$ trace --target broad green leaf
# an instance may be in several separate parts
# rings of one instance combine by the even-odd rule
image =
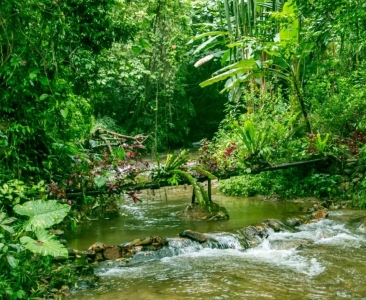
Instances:
[[[294,19],[293,22],[286,27],[281,29],[280,32],[280,38],[281,42],[283,42],[293,40],[297,40],[298,36],[298,31],[299,21],[295,16],[294,7],[294,3],[291,2],[293,1],[287,1],[284,5],[283,10],[283,14],[289,16],[293,16]]]
[[[251,59],[243,59],[240,61],[233,64],[227,66],[215,72],[214,71],[214,75],[216,75],[225,71],[228,70],[236,68],[252,68],[255,66],[256,66],[257,61],[253,58],[249,58]]]
[[[228,49],[223,55],[221,59],[221,64],[224,65],[229,58],[230,56],[230,49]]]
[[[16,268],[18,265],[18,263],[16,259],[11,255],[7,255],[6,257],[9,264],[12,268]]]
[[[212,84],[226,79],[227,78],[237,74],[252,71],[255,65],[255,61],[253,59],[253,64],[244,65],[238,68],[229,69],[229,70],[225,72],[215,76],[199,84],[201,88]]]
[[[6,213],[2,212],[1,214],[0,212],[0,222],[1,224],[3,220],[6,219],[7,216]]]
[[[40,77],[39,80],[42,85],[47,86],[48,84],[48,79],[45,77]]]
[[[126,154],[124,149],[122,148],[118,148],[120,149],[116,149],[114,152],[114,154],[118,159],[123,160],[125,159]]]
[[[198,40],[203,38],[207,36],[221,36],[228,35],[228,32],[224,31],[210,31],[212,32],[207,32],[196,36],[192,39],[194,40]]]
[[[0,223],[0,227],[3,228],[3,229],[11,234],[15,233],[14,232],[14,231],[13,227],[1,224]]]
[[[8,184],[4,184],[2,189],[1,187],[0,190],[2,193],[3,194],[7,194],[9,189],[9,188]]]
[[[39,98],[39,100],[43,101],[44,100],[49,97],[48,96],[47,94],[42,94]]]
[[[243,45],[243,43],[241,42],[234,42],[236,43],[232,43],[225,45],[229,48],[239,47]]]
[[[68,108],[64,108],[66,109],[61,109],[60,112],[63,118],[66,119],[68,114]]]
[[[146,50],[150,51],[152,48],[150,44],[146,39],[140,38],[139,40],[139,44]]]
[[[26,231],[30,231],[34,230],[38,228],[47,228],[59,223],[64,219],[70,210],[70,206],[66,204],[62,204],[55,200],[43,201],[45,200],[38,200],[34,201],[29,201],[21,205],[15,205],[14,210],[17,214],[30,217],[30,218],[25,228]]]
[[[135,45],[131,47],[131,48],[133,52],[133,53],[137,55],[137,54],[141,53],[142,49],[141,47]]]
[[[29,76],[30,79],[32,80],[36,78],[37,76],[38,75],[34,73],[30,73]]]
[[[36,230],[37,241],[27,236],[20,237],[20,241],[24,246],[24,247],[34,253],[37,253],[45,256],[49,255],[54,257],[61,256],[68,257],[68,252],[66,248],[59,241],[54,239],[54,236],[50,235],[45,229],[40,229]]]
[[[100,188],[106,184],[107,179],[105,177],[101,176],[95,176],[93,180],[97,187]]]
[[[219,36],[214,36],[212,37],[211,37],[204,42],[196,48],[194,52],[192,53],[195,54],[196,54],[202,50],[216,39]]]

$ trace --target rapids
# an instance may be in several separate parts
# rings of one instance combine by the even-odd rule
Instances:
[[[125,199],[121,207],[122,216],[118,219],[104,220],[95,220],[79,226],[76,231],[67,233],[66,238],[69,246],[83,251],[98,240],[112,246],[151,235],[168,236],[168,246],[147,255],[143,254],[135,256],[127,267],[114,262],[102,262],[94,270],[101,277],[102,288],[98,290],[75,291],[73,299],[114,299],[287,299],[366,299],[366,290],[364,286],[366,270],[366,232],[361,225],[366,216],[366,211],[336,210],[329,212],[329,218],[297,227],[295,232],[278,232],[270,231],[268,238],[255,248],[243,249],[238,239],[237,230],[270,218],[281,220],[301,214],[300,209],[303,204],[295,201],[274,202],[251,198],[227,197],[215,193],[213,200],[227,209],[231,220],[216,222],[205,222],[181,220],[174,214],[189,204],[191,189],[180,187],[158,192],[153,196],[150,191],[141,195],[143,202],[136,205],[130,200]],[[179,242],[175,237],[186,228],[206,233],[214,242],[200,244],[194,241]]]

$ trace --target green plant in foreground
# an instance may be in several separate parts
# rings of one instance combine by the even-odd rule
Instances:
[[[35,240],[31,237],[27,236],[22,236],[20,239],[21,244],[27,249],[34,253],[38,253],[44,256],[48,255],[56,257],[57,256],[63,256],[67,257],[68,255],[67,249],[58,241],[53,238],[55,237],[48,233],[45,229],[61,222],[65,218],[71,207],[65,204],[62,204],[55,200],[43,201],[45,200],[38,200],[34,201],[29,201],[21,205],[16,205],[13,210],[20,215],[27,216],[30,218],[23,224],[23,231],[33,233],[37,236],[37,240]]]
[[[14,212],[21,216],[28,217],[28,219],[9,217],[6,212],[0,211],[0,269],[2,270],[0,276],[0,299],[27,299],[34,297],[45,295],[50,285],[56,282],[63,282],[67,279],[66,274],[59,278],[60,275],[50,277],[51,272],[53,272],[54,266],[51,258],[61,256],[68,257],[67,249],[49,233],[46,229],[51,227],[61,222],[70,210],[70,205],[61,204],[57,201],[35,200],[37,201],[28,201],[21,205],[19,204],[14,207]],[[73,275],[70,271],[67,276]],[[48,281],[44,280],[48,277]]]

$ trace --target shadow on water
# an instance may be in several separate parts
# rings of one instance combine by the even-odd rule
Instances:
[[[143,202],[136,205],[129,199],[125,199],[121,207],[121,212],[128,215],[117,219],[91,221],[79,226],[76,231],[67,234],[68,246],[85,251],[94,242],[99,241],[112,245],[151,235],[175,237],[183,230],[190,229],[207,233],[231,247],[203,247],[198,244],[185,245],[172,255],[162,256],[147,263],[137,264],[126,267],[105,263],[95,269],[106,289],[99,291],[79,291],[72,298],[77,299],[207,299],[366,299],[366,291],[364,284],[366,269],[366,232],[360,226],[366,215],[366,211],[331,211],[329,219],[324,219],[314,223],[300,226],[296,232],[272,232],[266,240],[255,248],[243,250],[233,234],[239,229],[257,223],[269,218],[282,219],[299,214],[301,204],[289,201],[283,202],[273,202],[252,198],[226,197],[215,193],[213,200],[227,209],[230,216],[229,221],[211,222],[182,220],[175,216],[176,212],[184,209],[189,203],[191,187],[168,188],[166,200],[164,190],[156,191],[154,195],[146,191],[141,196]]]
[[[282,219],[295,214],[299,213],[299,204],[291,202],[273,202],[260,200],[256,198],[232,197],[228,197],[214,192],[213,201],[223,206],[228,210],[230,217],[228,221],[212,222],[183,220],[176,215],[177,212],[181,212],[189,205],[192,192],[192,186],[185,187],[175,187],[156,190],[153,195],[151,191],[144,191],[138,197],[143,201],[136,204],[129,198],[123,199],[120,212],[122,216],[118,218],[98,220],[93,220],[83,224],[79,225],[75,231],[66,234],[66,238],[70,247],[82,250],[86,249],[96,241],[100,241],[110,245],[120,244],[138,238],[142,238],[151,235],[155,235],[167,237],[172,237],[176,236],[185,229],[189,229],[202,232],[217,232],[226,231],[233,232],[237,230],[268,218]]]

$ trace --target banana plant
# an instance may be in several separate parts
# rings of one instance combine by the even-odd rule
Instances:
[[[243,83],[260,81],[261,90],[265,90],[266,77],[272,76],[286,80],[297,100],[305,121],[307,131],[312,134],[312,127],[310,123],[302,90],[301,70],[313,46],[311,43],[300,43],[300,24],[293,1],[261,1],[250,0],[246,1],[232,0],[224,0],[225,13],[230,41],[227,52],[222,57],[222,62],[232,62],[213,73],[211,78],[201,83],[202,88],[221,81],[226,81],[221,93],[232,90],[231,95],[239,99],[241,95],[240,87]],[[271,20],[273,24],[272,32],[261,32],[261,27],[256,25]],[[287,21],[281,23],[281,19]],[[262,37],[267,36],[267,40]]]

